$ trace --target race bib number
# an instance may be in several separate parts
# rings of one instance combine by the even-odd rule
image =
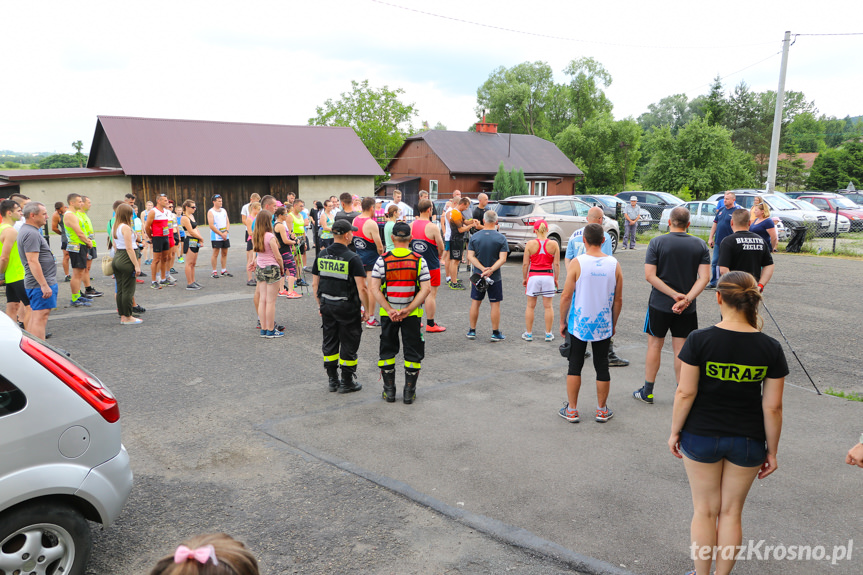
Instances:
[[[73,253],[78,253],[80,249],[80,245],[78,244],[69,243],[67,246],[67,251]]]
[[[95,233],[90,233],[88,236],[88,238],[92,240],[95,239]]]
[[[163,236],[165,236],[166,237],[171,235],[171,230],[169,226],[165,226],[163,229]]]
[[[189,243],[190,247],[198,247],[198,243],[199,243],[197,239],[190,239]]]

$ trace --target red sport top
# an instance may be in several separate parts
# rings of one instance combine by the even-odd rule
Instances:
[[[530,256],[530,264],[529,277],[534,276],[553,275],[553,267],[554,255],[548,253],[547,249],[548,239],[543,240],[536,240],[540,243],[538,251]]]

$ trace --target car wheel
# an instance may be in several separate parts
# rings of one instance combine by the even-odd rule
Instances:
[[[612,244],[612,253],[616,253],[616,251],[618,247],[618,235],[614,231],[610,231],[608,232],[611,238]]]
[[[56,504],[38,503],[16,509],[0,517],[0,573],[42,573],[72,575],[84,575],[92,544],[90,529],[87,520],[79,513],[70,507]]]
[[[564,249],[566,248],[562,248],[562,244],[561,239],[558,235],[554,234],[551,235],[547,238],[556,242],[561,253],[566,250]]]

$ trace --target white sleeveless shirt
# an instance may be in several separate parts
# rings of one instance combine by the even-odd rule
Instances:
[[[571,307],[568,315],[567,324],[569,332],[580,340],[587,342],[599,341],[613,337],[613,323],[612,310],[616,286],[616,273],[618,262],[613,256],[598,257],[582,254],[575,259],[580,263],[581,272],[575,286]]]

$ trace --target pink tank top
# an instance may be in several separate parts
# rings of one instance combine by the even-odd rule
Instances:
[[[273,233],[267,232],[264,237],[264,252],[257,252],[257,267],[263,268],[272,265],[279,265],[273,254],[270,244],[270,241],[276,237]]]
[[[554,255],[548,253],[547,248],[549,239],[539,240],[539,247],[538,251],[530,256],[530,263],[529,276],[553,275],[553,267]]]

